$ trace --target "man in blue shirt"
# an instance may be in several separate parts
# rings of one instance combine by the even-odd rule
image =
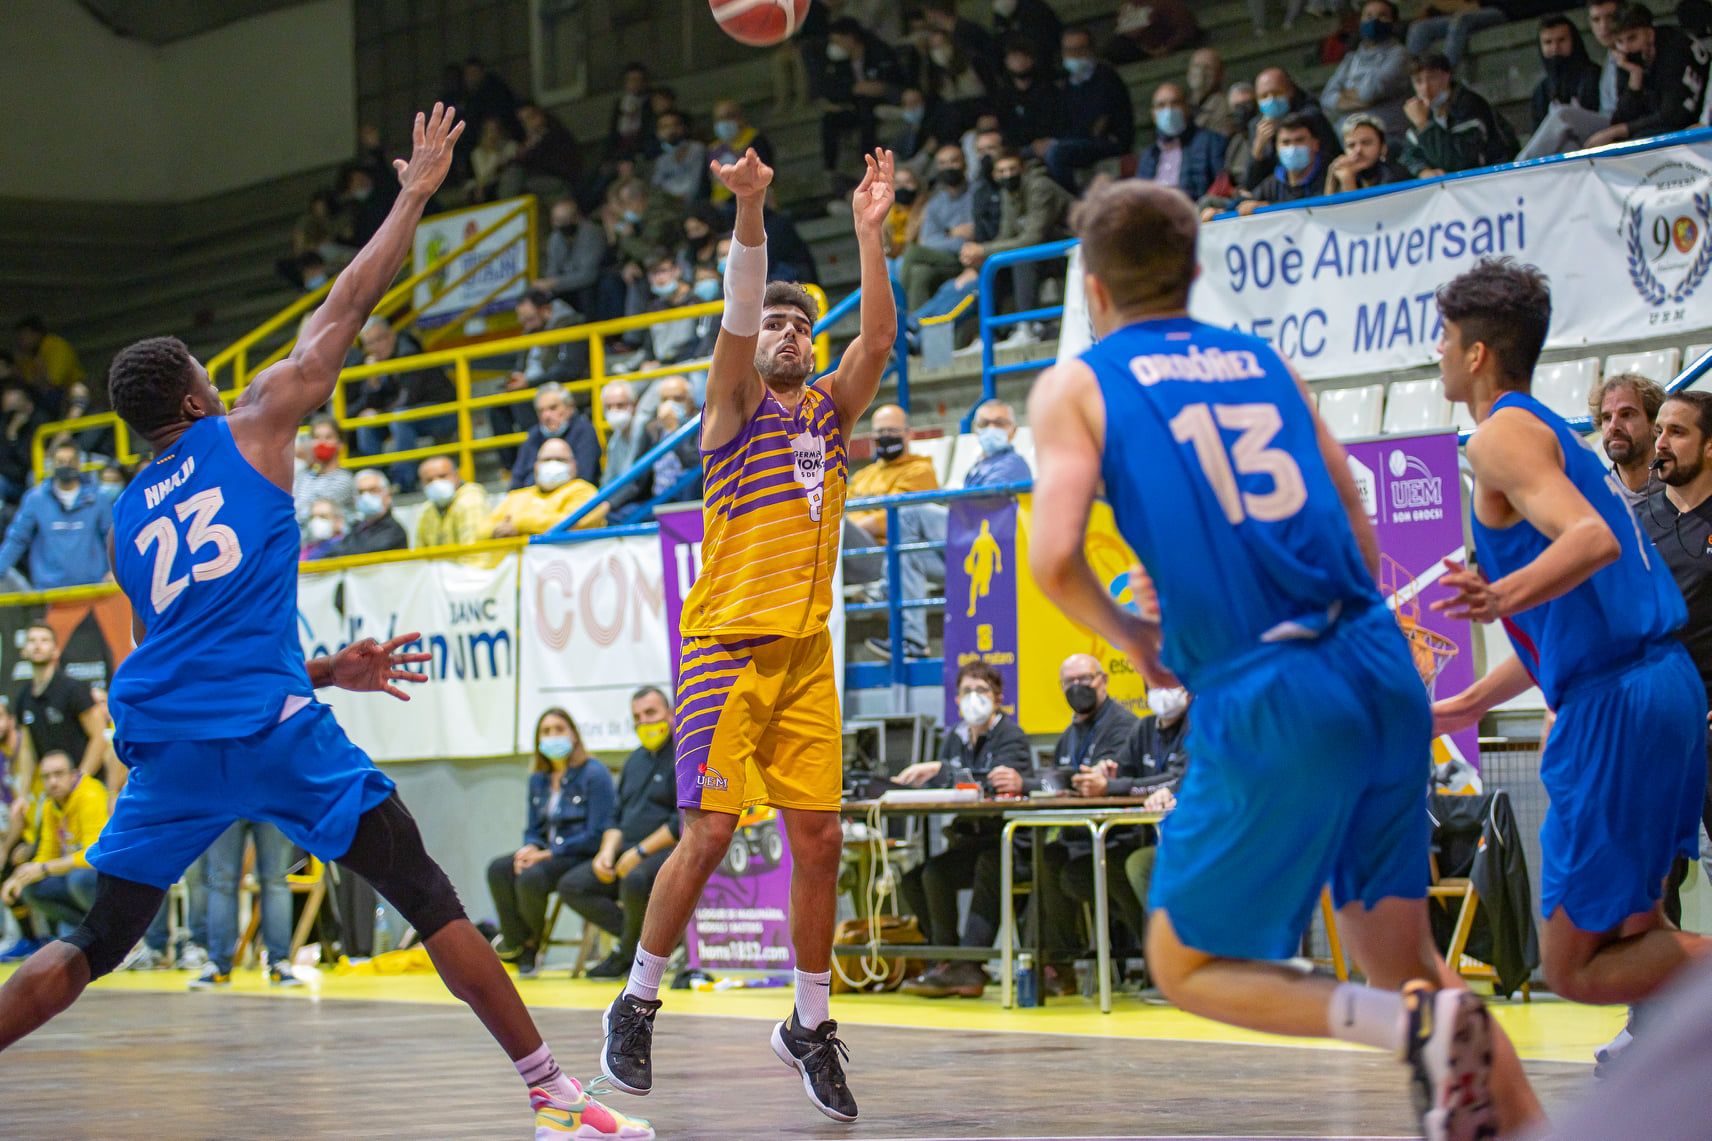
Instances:
[[[38,590],[97,583],[107,576],[109,569],[106,545],[111,523],[111,501],[99,494],[93,483],[85,478],[81,470],[82,454],[75,444],[67,443],[56,446],[52,453],[52,478],[41,482],[25,495],[0,548],[0,575],[10,572],[27,553],[29,583]]]
[[[965,159],[961,146],[950,142],[936,152],[934,182],[938,188],[923,208],[923,219],[916,240],[905,250],[900,267],[908,308],[913,312],[927,302],[941,283],[963,270],[960,254],[965,243],[974,240],[973,196],[969,188]]]
[[[1015,450],[1014,441],[1017,430],[1015,415],[1011,406],[1000,400],[990,399],[977,408],[973,424],[976,437],[984,454],[965,475],[963,486],[967,488],[998,486],[1031,480],[1033,476],[1027,461]]]

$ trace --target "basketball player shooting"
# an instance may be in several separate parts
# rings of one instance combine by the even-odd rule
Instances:
[[[612,1085],[639,1096],[652,1089],[651,1040],[663,971],[711,874],[725,855],[744,807],[767,803],[783,814],[793,861],[790,916],[796,962],[794,1011],[773,1029],[772,1050],[799,1075],[811,1103],[834,1120],[854,1121],[858,1111],[841,1066],[848,1053],[828,1012],[831,957],[842,834],[838,813],[842,791],[841,721],[827,621],[840,540],[847,471],[846,439],[876,394],[896,337],[896,317],[881,232],[893,200],[893,155],[882,150],[866,157],[866,175],[852,199],[861,266],[860,331],[833,374],[812,387],[815,302],[799,285],[768,281],[763,203],[774,173],[750,150],[735,164],[712,163],[712,174],[735,194],[738,218],[725,276],[725,309],[711,364],[700,432],[705,474],[703,565],[683,607],[675,732],[683,834],[654,885],[631,978],[604,1015],[603,1072]]]
[[[333,396],[344,355],[402,265],[425,207],[447,173],[463,125],[449,106],[415,118],[412,159],[395,161],[402,192],[380,229],[336,282],[286,358],[259,374],[230,411],[184,343],[169,337],[140,340],[117,355],[109,379],[113,408],[156,454],[113,505],[114,574],[131,603],[139,642],[117,671],[110,694],[118,751],[131,776],[89,858],[99,875],[93,907],[74,933],[41,949],[0,990],[0,1050],[9,1046],[71,1005],[90,982],[112,971],[143,934],[184,869],[237,819],[273,822],[295,843],[368,879],[416,931],[450,991],[468,1003],[514,1063],[529,1091],[537,1141],[654,1138],[653,1129],[607,1110],[560,1071],[493,949],[466,917],[449,879],[429,855],[391,780],[346,735],[314,691],[328,685],[406,697],[394,682],[427,680],[406,668],[429,655],[398,652],[415,634],[378,645],[371,639],[305,663],[295,623],[299,531],[291,493],[294,443],[300,422]],[[259,1122],[237,1133],[266,1131]]]

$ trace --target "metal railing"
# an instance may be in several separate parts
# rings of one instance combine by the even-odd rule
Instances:
[[[994,254],[982,263],[978,285],[979,309],[979,336],[981,341],[982,395],[961,418],[961,432],[971,431],[975,413],[980,404],[996,397],[996,382],[999,377],[1024,372],[1037,372],[1051,363],[1051,358],[1040,358],[1000,365],[995,362],[994,330],[1030,322],[1046,322],[1060,319],[1064,311],[1063,303],[1000,315],[995,310],[995,279],[1000,270],[1017,265],[1066,258],[1079,243],[1075,238]]]

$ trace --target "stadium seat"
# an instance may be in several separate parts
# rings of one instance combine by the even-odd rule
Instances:
[[[1681,369],[1681,352],[1673,346],[1661,349],[1623,354],[1614,354],[1606,358],[1603,373],[1604,377],[1624,373],[1637,374],[1664,385],[1674,378]]]
[[[948,477],[942,481],[941,487],[953,488],[961,486],[968,472],[982,457],[982,452],[977,439],[972,433],[963,433],[955,438],[955,445],[952,452]]]
[[[910,445],[911,451],[915,454],[925,456],[931,460],[936,476],[940,480],[941,486],[946,486],[945,481],[949,474],[956,437],[950,436],[940,436],[924,439],[920,438],[912,439]]]
[[[1684,352],[1683,363],[1685,367],[1692,364],[1709,351],[1712,351],[1712,343],[1688,345]]]
[[[1442,381],[1430,378],[1417,380],[1392,382],[1386,396],[1383,423],[1383,431],[1386,435],[1447,428],[1452,423],[1452,405],[1444,398]]]
[[[1321,417],[1337,439],[1345,440],[1378,435],[1381,429],[1385,390],[1383,385],[1375,384],[1357,387],[1325,390],[1319,394],[1318,407]]]
[[[1589,416],[1587,400],[1593,386],[1600,374],[1598,360],[1594,357],[1539,366],[1533,375],[1532,394],[1548,407],[1562,416],[1572,419]]]

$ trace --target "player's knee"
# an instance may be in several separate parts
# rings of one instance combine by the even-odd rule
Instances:
[[[1568,1001],[1587,1003],[1602,1003],[1606,1001],[1590,985],[1585,959],[1561,950],[1555,953],[1548,951],[1542,956],[1542,972],[1552,993]]]
[[[367,879],[424,940],[466,914],[447,875],[427,853],[414,820],[395,794],[363,815],[348,853],[338,861]]]
[[[88,963],[91,981],[113,972],[142,936],[154,918],[165,895],[162,889],[101,874],[98,878],[94,903],[78,927],[64,940],[82,951]]]
[[[706,811],[691,815],[687,813],[680,845],[686,853],[700,864],[712,866],[722,859],[735,833],[738,818],[737,814]]]

